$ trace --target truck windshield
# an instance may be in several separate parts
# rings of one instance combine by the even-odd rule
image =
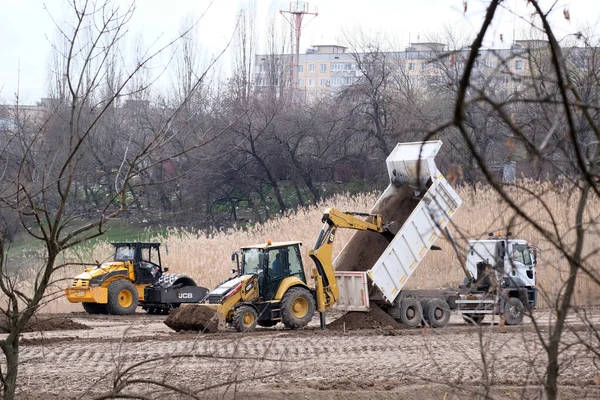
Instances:
[[[242,259],[243,271],[244,274],[255,274],[257,275],[263,271],[263,260],[264,256],[262,251],[259,249],[248,249],[243,251]]]
[[[514,245],[513,250],[512,261],[519,262],[525,265],[533,265],[533,262],[530,249],[524,245]]]

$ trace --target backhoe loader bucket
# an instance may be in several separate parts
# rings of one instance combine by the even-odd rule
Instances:
[[[195,304],[193,305],[184,305],[172,311],[164,323],[170,328],[178,332],[183,330],[196,331],[207,333],[214,333],[225,329],[225,316],[218,312],[217,308],[213,306]]]

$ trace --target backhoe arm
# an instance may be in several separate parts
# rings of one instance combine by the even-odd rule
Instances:
[[[317,311],[322,312],[328,307],[332,306],[337,300],[339,295],[332,258],[336,229],[339,228],[378,232],[384,234],[389,233],[384,224],[381,216],[376,214],[361,213],[355,212],[343,212],[333,208],[325,210],[322,220],[324,225],[317,239],[314,249],[309,252],[309,255],[314,262],[316,267],[313,271],[313,278],[315,278],[317,298]],[[357,217],[357,216],[368,217],[366,221]]]

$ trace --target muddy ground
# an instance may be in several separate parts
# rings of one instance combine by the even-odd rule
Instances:
[[[176,333],[163,324],[165,316],[138,314],[129,317],[107,316],[91,316],[81,313],[51,316],[56,320],[63,318],[90,328],[76,331],[67,323],[64,330],[25,333],[22,340],[19,381],[20,399],[48,399],[95,398],[124,385],[123,394],[135,393],[146,398],[177,399],[192,398],[172,393],[169,388],[177,387],[200,398],[287,399],[405,399],[540,398],[539,383],[543,378],[544,353],[530,321],[521,326],[505,328],[489,323],[479,327],[468,326],[457,316],[453,316],[448,327],[441,330],[424,328],[409,329],[382,323],[372,329],[360,329],[361,324],[332,324],[327,331],[318,330],[318,318],[314,318],[310,329],[291,331],[278,327],[261,329],[251,334],[242,334],[232,331],[216,334]],[[576,344],[577,338],[589,334],[584,321],[574,314],[569,319],[569,333],[565,335],[560,377],[561,397],[567,399],[600,398],[600,362],[584,347]],[[594,326],[599,329],[600,309],[586,310]],[[536,318],[544,322],[549,316],[547,312],[536,311]],[[543,336],[547,331],[547,324],[542,322]],[[328,323],[340,315],[330,314]]]

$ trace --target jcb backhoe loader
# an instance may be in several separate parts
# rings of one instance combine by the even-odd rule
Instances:
[[[309,255],[316,265],[312,273],[316,287],[310,287],[307,282],[300,252],[300,242],[281,242],[241,247],[241,260],[238,253],[233,254],[232,259],[237,261],[237,276],[220,285],[206,296],[200,305],[185,305],[173,311],[164,323],[174,330],[190,330],[213,332],[224,329],[229,323],[238,331],[253,331],[257,326],[273,326],[281,321],[287,328],[294,329],[305,327],[311,320],[316,310],[320,312],[322,325],[324,325],[324,311],[335,303],[339,295],[336,279],[332,262],[332,253],[336,229],[342,228],[377,232],[392,237],[379,215],[353,212],[343,212],[332,208],[325,211],[322,219],[324,225],[317,239],[314,249],[310,251]],[[367,217],[366,221],[359,218]]]

